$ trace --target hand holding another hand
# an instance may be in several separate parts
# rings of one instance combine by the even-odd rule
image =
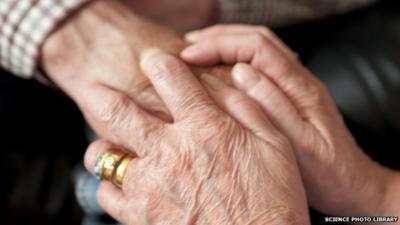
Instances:
[[[234,86],[245,93],[261,105],[266,115],[272,120],[274,125],[287,135],[295,148],[307,194],[311,206],[325,213],[335,215],[399,215],[400,209],[396,203],[400,196],[396,190],[400,184],[399,174],[377,164],[363,153],[346,127],[338,111],[323,84],[296,60],[296,55],[288,48],[270,31],[265,28],[239,25],[217,26],[192,33],[187,36],[194,44],[183,51],[180,56],[189,63],[200,65],[212,65],[220,63],[233,64],[242,62],[252,65],[239,64],[234,67],[232,75]]]
[[[182,62],[171,55],[155,50],[143,54],[141,66],[144,71],[173,116],[173,123],[167,123],[145,112],[133,102],[126,102],[126,107],[134,119],[126,120],[129,126],[116,132],[126,140],[125,145],[130,147],[126,151],[133,150],[138,157],[131,162],[126,172],[121,190],[104,180],[98,191],[98,199],[102,207],[112,216],[124,224],[269,224],[273,225],[292,224],[304,225],[309,224],[304,190],[293,151],[287,139],[277,131],[255,102],[245,95],[209,75],[203,75],[201,80],[206,90]],[[85,157],[85,165],[92,173],[98,158],[105,150],[119,148],[106,141],[98,141],[90,146]],[[210,94],[223,108],[218,107],[209,96]]]
[[[115,130],[127,125],[127,121],[121,121],[121,114],[130,113],[124,106],[132,100],[147,111],[152,113],[167,121],[171,119],[170,114],[147,78],[142,72],[139,65],[139,56],[144,49],[156,47],[172,54],[178,54],[187,44],[181,37],[171,30],[147,20],[135,14],[119,1],[97,0],[90,3],[68,18],[65,23],[50,36],[43,45],[42,66],[50,79],[61,89],[76,102],[90,124],[100,136],[117,143],[124,143],[121,137],[115,135]],[[228,70],[214,67],[209,69],[229,78]],[[208,70],[196,68],[197,73]]]
[[[200,221],[229,221],[235,222],[264,221],[283,214],[281,224],[299,221],[302,225],[308,223],[303,197],[302,183],[299,179],[296,162],[292,157],[291,148],[283,134],[288,137],[295,150],[310,204],[315,208],[325,213],[339,215],[392,215],[400,211],[391,198],[400,198],[395,189],[400,186],[399,175],[375,163],[361,151],[344,124],[341,117],[323,85],[296,60],[296,56],[271,32],[265,28],[233,25],[229,26],[218,26],[193,33],[187,37],[194,44],[181,53],[181,57],[188,63],[204,67],[226,64],[249,63],[236,65],[232,74],[233,84],[240,92],[226,85],[218,79],[204,74],[202,82],[215,103],[206,96],[191,72],[175,58],[165,53],[152,54],[140,68],[139,61],[140,55],[144,49],[155,47],[176,55],[188,44],[173,32],[136,15],[116,1],[96,0],[74,15],[47,40],[43,47],[42,66],[50,78],[76,102],[98,134],[112,142],[120,144],[126,149],[135,150],[139,157],[128,173],[127,184],[122,192],[105,183],[100,191],[100,200],[105,208],[119,220],[135,224],[131,221],[155,221],[165,219],[175,222],[181,218],[173,218],[158,210],[163,207],[169,207],[187,219],[196,219],[194,214],[199,215]],[[92,169],[94,158],[106,147],[113,147],[110,143],[101,142],[92,146],[87,155],[87,166]],[[183,172],[181,184],[176,183],[173,178]],[[225,69],[219,76],[230,81]],[[126,210],[133,210],[137,214],[126,217]],[[229,188],[236,190],[230,195],[225,195]],[[142,208],[132,202],[143,201]],[[160,116],[164,121],[152,116],[148,112]],[[153,199],[158,199],[161,205],[154,205]],[[197,197],[193,190],[200,190]],[[116,198],[121,202],[109,202]],[[205,70],[195,70],[200,73]]]

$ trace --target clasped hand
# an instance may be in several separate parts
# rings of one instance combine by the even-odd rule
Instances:
[[[400,211],[391,199],[399,197],[395,189],[399,186],[399,174],[375,163],[360,150],[344,123],[323,84],[298,62],[296,55],[267,28],[240,25],[216,26],[187,35],[187,41],[193,43],[180,53],[180,60],[176,56],[187,44],[174,33],[129,12],[116,1],[97,0],[74,16],[47,40],[43,47],[42,66],[52,80],[76,102],[95,131],[104,139],[90,145],[85,157],[85,165],[91,173],[98,156],[107,149],[117,148],[139,157],[129,165],[121,190],[103,181],[97,196],[101,206],[116,219],[127,224],[308,224],[307,202],[316,209],[331,215],[395,215]],[[218,74],[203,68],[219,68],[222,63],[233,70],[218,69]],[[164,50],[146,50],[155,46]]]
[[[173,56],[158,50],[147,51],[142,58],[141,67],[172,115],[173,123],[166,123],[146,113],[133,103],[124,106],[135,116],[125,120],[131,125],[129,130],[123,131],[127,141],[131,140],[128,151],[134,151],[140,159],[129,168],[122,192],[108,183],[103,183],[99,191],[99,201],[106,210],[117,219],[128,224],[144,223],[154,224],[165,222],[176,224],[196,223],[201,224],[309,224],[303,184],[307,192],[308,202],[318,210],[336,215],[386,215],[397,211],[387,196],[394,196],[390,188],[398,174],[375,163],[360,150],[344,124],[341,117],[323,85],[297,61],[296,55],[266,28],[232,25],[213,27],[187,35],[187,39],[195,43],[180,54],[187,63],[209,66],[221,63],[236,64],[232,71],[233,88],[212,75],[203,74],[199,81],[180,60]],[[99,141],[91,145],[86,155],[86,165],[89,170],[93,169],[95,159],[106,149],[115,148],[114,144],[104,141]],[[374,206],[365,204],[365,200],[375,202]]]

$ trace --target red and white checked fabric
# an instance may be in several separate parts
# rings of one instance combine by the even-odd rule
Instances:
[[[1,67],[19,76],[28,78],[34,75],[37,71],[37,66],[39,58],[41,45],[49,34],[61,20],[65,18],[69,13],[89,0],[0,0],[0,63]]]
[[[40,46],[59,21],[66,17],[70,12],[89,0],[0,0],[0,66],[22,77],[31,77],[36,73],[37,65],[40,53]],[[219,0],[221,7],[221,22],[238,23],[253,23],[262,24],[270,26],[280,26],[294,23],[309,19],[325,16],[330,14],[344,12],[379,0]]]

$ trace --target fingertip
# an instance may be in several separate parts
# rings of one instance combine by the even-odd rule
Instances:
[[[182,50],[180,54],[180,58],[189,63],[196,65],[202,66],[213,65],[219,62],[220,60],[219,56],[218,51],[215,47],[216,47],[212,41],[213,40],[204,40],[204,41],[194,44]]]
[[[141,54],[141,67],[146,76],[150,79],[154,86],[157,80],[161,79],[166,78],[173,80],[175,75],[177,76],[183,74],[189,73],[190,71],[182,61],[175,56],[169,53],[163,51],[159,49],[150,49]]]
[[[232,71],[232,79],[235,86],[240,89],[246,91],[250,89],[256,85],[260,80],[261,78],[256,70],[249,65],[244,63],[239,63],[234,66],[234,67]]]
[[[184,39],[189,42],[193,42],[192,43],[196,42],[200,39],[201,33],[201,31],[199,30],[196,30],[189,32],[184,35]]]
[[[239,71],[243,69],[243,68],[248,66],[248,65],[247,63],[239,62],[240,63],[236,63],[233,67],[232,72]]]
[[[246,73],[247,73],[249,69],[248,68],[248,64],[239,62],[234,65],[232,69],[232,80],[236,82],[234,83],[239,83],[243,82],[246,78]]]
[[[154,57],[158,56],[162,54],[163,54],[162,50],[161,50],[157,48],[149,48],[151,49],[147,49],[142,52],[141,51],[140,58],[140,65],[144,68],[150,63],[153,61],[154,61]]]
[[[151,48],[143,50],[143,52],[141,54],[141,58],[145,59],[149,57],[151,58],[151,56],[162,54],[164,53],[161,49],[157,48]]]
[[[194,45],[189,46],[181,51],[180,56],[182,58],[186,60],[193,61],[191,60],[196,60],[196,59],[199,55],[201,52],[201,47],[200,49],[199,45],[194,44]]]

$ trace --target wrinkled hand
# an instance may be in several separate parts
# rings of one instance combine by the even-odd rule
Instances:
[[[129,126],[114,131],[124,137],[125,145],[134,150],[138,156],[128,167],[121,191],[110,183],[103,181],[98,191],[98,199],[101,206],[112,216],[124,224],[277,224],[309,224],[305,196],[294,154],[287,139],[277,131],[254,101],[210,75],[202,75],[203,85],[207,87],[209,94],[233,116],[231,117],[213,102],[201,84],[181,61],[170,55],[157,50],[151,50],[144,55],[141,66],[172,114],[174,123],[167,123],[145,112],[132,102],[127,102],[119,107],[125,108],[125,114],[119,114]],[[92,172],[97,158],[103,151],[116,147],[108,142],[100,141],[90,145],[85,157],[85,164],[88,170]],[[136,119],[131,119],[132,112]]]
[[[298,159],[311,206],[327,214],[342,215],[399,215],[400,210],[397,204],[400,196],[395,190],[399,188],[399,178],[398,174],[375,163],[362,152],[346,127],[341,117],[323,84],[298,62],[294,53],[288,48],[270,31],[265,28],[239,25],[217,26],[188,34],[187,38],[196,43],[183,51],[181,56],[188,62],[200,65],[211,65],[221,63],[233,64],[239,62],[249,63],[252,67],[240,64],[233,69],[232,77],[235,87],[241,90],[258,102],[275,125],[289,137],[296,150],[296,155]]]
[[[124,121],[119,121],[115,118],[120,114],[118,106],[126,101],[134,101],[142,107],[166,120],[170,119],[168,111],[148,80],[142,73],[139,67],[139,55],[142,50],[154,46],[168,52],[177,54],[185,45],[183,39],[167,28],[152,23],[134,14],[119,1],[95,0],[73,15],[57,30],[50,36],[43,46],[42,65],[51,80],[71,97],[78,105],[85,115],[89,122],[98,134],[111,140],[118,138],[110,131],[113,127],[124,126]],[[105,91],[113,92],[113,101],[103,108],[96,107],[102,99]],[[229,73],[219,70],[221,75]]]

